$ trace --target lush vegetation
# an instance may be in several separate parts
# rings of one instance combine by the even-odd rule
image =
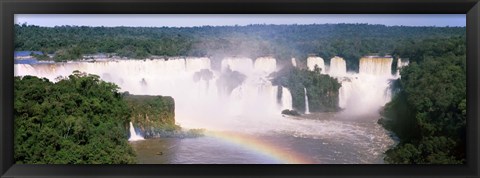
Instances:
[[[32,52],[30,55],[35,58],[39,60],[50,60],[50,57],[46,54],[45,53],[41,54],[36,54]]]
[[[131,95],[125,94],[125,100],[131,110],[131,120],[135,128],[140,128],[143,136],[146,138],[157,136],[159,136],[163,133],[168,132],[172,132],[181,128],[175,124],[175,106],[173,98],[168,96],[157,96]]]
[[[14,159],[17,164],[118,164],[135,163],[135,156],[134,152],[127,142],[128,125],[130,118],[130,110],[126,102],[122,99],[122,95],[117,92],[118,87],[114,84],[101,81],[98,76],[81,73],[77,71],[68,77],[54,83],[47,80],[31,76],[15,77],[14,94],[15,99],[14,106],[14,122],[15,126],[14,143]]]
[[[420,164],[424,163],[435,164],[448,164],[465,163],[466,125],[466,44],[465,36],[446,39],[429,39],[418,43],[406,45],[396,49],[396,54],[405,58],[409,58],[412,63],[401,70],[401,79],[394,81],[393,85],[396,89],[397,93],[391,102],[386,105],[382,114],[386,117],[381,122],[386,128],[392,130],[400,139],[400,143],[395,147],[387,151],[385,160],[390,163],[409,163]]]
[[[238,26],[175,28],[163,27],[156,28],[144,27],[81,27],[73,26],[41,27],[23,24],[24,25],[15,25],[15,51],[39,51],[55,55],[54,59],[59,61],[80,59],[82,54],[110,53],[131,58],[145,58],[152,55],[165,56],[206,56],[216,59],[234,55],[255,58],[261,56],[271,55],[283,63],[289,63],[292,57],[296,57],[299,66],[305,66],[307,55],[314,54],[328,60],[336,55],[340,56],[346,59],[348,70],[358,71],[358,61],[361,56],[371,53],[392,54],[395,49],[406,44],[417,44],[424,39],[443,38],[465,35],[465,27],[411,27],[399,26],[389,27],[382,25],[352,24],[294,25],[260,25]],[[213,60],[214,65],[219,60]]]
[[[320,68],[316,67],[314,71],[305,70],[290,66],[284,68],[278,72],[272,74],[272,84],[285,87],[289,89],[292,95],[292,100],[293,108],[299,111],[305,111],[305,93],[304,88],[306,88],[309,101],[309,107],[310,111],[315,112],[338,111],[338,92],[341,85],[335,78],[320,73]]]

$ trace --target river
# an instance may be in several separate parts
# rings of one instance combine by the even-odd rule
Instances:
[[[307,163],[320,164],[383,164],[384,152],[396,143],[389,132],[376,123],[377,119],[373,116],[369,118],[357,119],[344,119],[337,113],[321,114],[317,113],[301,118],[282,117],[283,124],[291,124],[295,126],[281,127],[274,129],[266,129],[262,131],[255,129],[247,131],[217,131],[207,130],[205,136],[196,138],[159,138],[130,142],[137,154],[137,161],[141,164],[303,164]]]

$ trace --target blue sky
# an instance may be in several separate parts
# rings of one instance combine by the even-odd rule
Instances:
[[[208,14],[158,14],[154,15],[144,14],[127,14],[123,15],[109,14],[17,14],[15,17],[15,24],[21,24],[26,23],[31,25],[46,26],[50,27],[63,25],[92,26],[102,26],[113,27],[117,26],[148,27],[160,27],[164,26],[173,27],[186,27],[210,25],[212,26],[235,25],[264,24],[318,24],[355,23],[381,24],[389,26],[401,25],[406,26],[436,26],[440,27],[449,26],[466,26],[466,14],[367,14],[270,14],[266,15],[258,14],[230,14],[226,15]]]

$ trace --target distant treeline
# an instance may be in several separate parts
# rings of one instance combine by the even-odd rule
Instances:
[[[278,59],[280,63],[287,63],[293,57],[299,59],[299,65],[305,65],[305,60],[308,55],[317,55],[327,60],[336,55],[346,58],[348,70],[358,70],[358,61],[361,56],[373,53],[398,55],[397,47],[415,45],[426,39],[445,39],[455,36],[463,36],[466,32],[465,27],[413,27],[397,26],[389,27],[382,25],[354,24],[293,25],[261,25],[212,27],[212,26],[178,28],[166,27],[98,27],[72,26],[42,27],[23,24],[15,26],[15,51],[40,51],[50,54],[55,54],[54,61],[76,60],[86,54],[107,53],[114,53],[120,56],[132,58],[145,58],[152,55],[165,56],[207,56],[215,59],[219,59],[225,56],[242,56],[254,58],[261,56],[271,55]]]

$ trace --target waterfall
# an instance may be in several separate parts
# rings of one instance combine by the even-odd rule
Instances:
[[[224,59],[223,59],[221,63],[221,67],[222,71],[227,70],[225,69],[230,68],[231,70],[240,72],[246,74],[252,73],[254,69],[253,63],[252,59],[248,58],[238,58],[228,57]]]
[[[345,108],[347,103],[348,98],[349,98],[352,91],[352,82],[348,80],[343,80],[345,81],[341,81],[341,86],[339,90],[339,107],[341,108]]]
[[[346,62],[343,58],[336,56],[330,60],[329,76],[342,76],[346,75]]]
[[[341,93],[342,98],[340,107],[345,108],[345,112],[355,116],[368,114],[375,113],[391,99],[388,93],[389,83],[390,78],[386,78],[381,76],[369,75],[360,75],[356,74],[349,80],[352,82],[346,81],[342,82]]]
[[[409,65],[409,60],[403,60],[400,58],[398,58],[397,63],[397,67],[396,76],[399,77],[400,75],[400,69],[404,67]]]
[[[194,58],[190,57],[186,59],[186,67],[185,67],[187,72],[194,72],[199,71],[202,69],[211,69],[211,63],[209,58],[201,57],[203,58]]]
[[[275,71],[276,69],[276,59],[271,57],[260,57],[255,60],[254,67],[255,71],[260,72],[262,72],[266,74],[269,74]]]
[[[306,88],[304,88],[305,98],[305,114],[310,114],[309,109],[309,104],[308,99],[307,92]]]
[[[138,135],[137,134],[134,127],[133,128],[133,124],[134,123],[130,122],[130,129],[129,127],[130,133],[130,139],[129,137],[128,141],[133,141],[144,140],[144,138],[142,136]]]
[[[309,70],[313,71],[315,68],[315,66],[317,66],[321,69],[321,73],[324,74],[325,72],[325,67],[323,58],[319,57],[308,57],[307,60],[307,66]]]
[[[273,85],[268,82],[260,84],[253,84],[254,81],[246,81],[245,83],[238,87],[233,90],[229,97],[229,102],[224,104],[229,106],[227,112],[228,116],[232,116],[251,115],[269,115],[273,114],[274,115],[282,113],[279,107],[278,108],[277,97],[278,87]]]
[[[14,65],[15,75],[17,76],[32,75],[36,75],[38,73],[36,69],[32,65],[28,64],[16,64]]]
[[[282,87],[282,93],[281,100],[282,106],[282,110],[289,109],[287,110],[292,110],[293,106],[292,108],[292,97],[291,93],[289,89],[285,87]]]
[[[402,68],[409,65],[409,60],[408,59],[404,59],[398,58],[397,63],[397,68]]]
[[[268,77],[269,73],[276,70],[276,59],[269,57],[259,58],[254,62],[251,58],[228,57],[221,61],[221,71],[212,70],[210,58],[200,58],[190,57],[178,58],[137,60],[117,60],[90,62],[79,62],[36,64],[14,64],[15,76],[33,75],[39,77],[43,77],[55,82],[57,77],[61,76],[66,77],[76,70],[97,75],[103,80],[114,83],[120,87],[119,92],[127,91],[132,94],[139,95],[155,95],[172,96],[175,100],[175,112],[176,122],[186,128],[225,128],[236,127],[236,123],[244,122],[246,118],[252,118],[251,122],[259,122],[258,117],[265,118],[280,116],[283,109],[292,109],[292,95],[288,88],[283,87],[280,105],[277,101],[277,86],[273,86]],[[334,76],[342,85],[339,90],[339,106],[349,113],[375,112],[389,100],[391,95],[388,91],[388,81],[391,77],[391,58],[367,58],[360,59],[360,74],[354,74],[348,73],[342,76]],[[234,89],[229,95],[221,94],[222,89],[218,82],[223,70],[228,67],[232,70],[242,72],[245,76],[245,80]],[[329,74],[334,75],[344,73],[344,60],[338,57],[331,60]],[[306,62],[311,71],[316,64],[322,69],[326,68],[321,57],[309,57]],[[203,69],[211,69],[211,77],[195,81],[194,77],[195,73]],[[304,88],[305,98],[305,113],[309,114],[309,105],[306,88]],[[235,81],[235,77],[229,76],[228,81]],[[243,121],[231,121],[241,117]]]
[[[294,58],[292,58],[291,61],[293,67],[297,67],[296,59]]]
[[[391,70],[393,58],[389,57],[367,56],[360,59],[359,69],[360,69],[358,74],[348,74],[340,81],[342,85],[339,91],[339,107],[344,108],[343,113],[347,114],[353,117],[375,113],[378,113],[379,109],[391,100],[391,94],[389,90],[389,81],[397,76],[391,75]]]
[[[364,57],[360,59],[359,72],[361,74],[366,74],[380,76],[384,76],[388,77],[391,76],[391,70],[393,58],[389,57],[367,56],[369,57]]]

